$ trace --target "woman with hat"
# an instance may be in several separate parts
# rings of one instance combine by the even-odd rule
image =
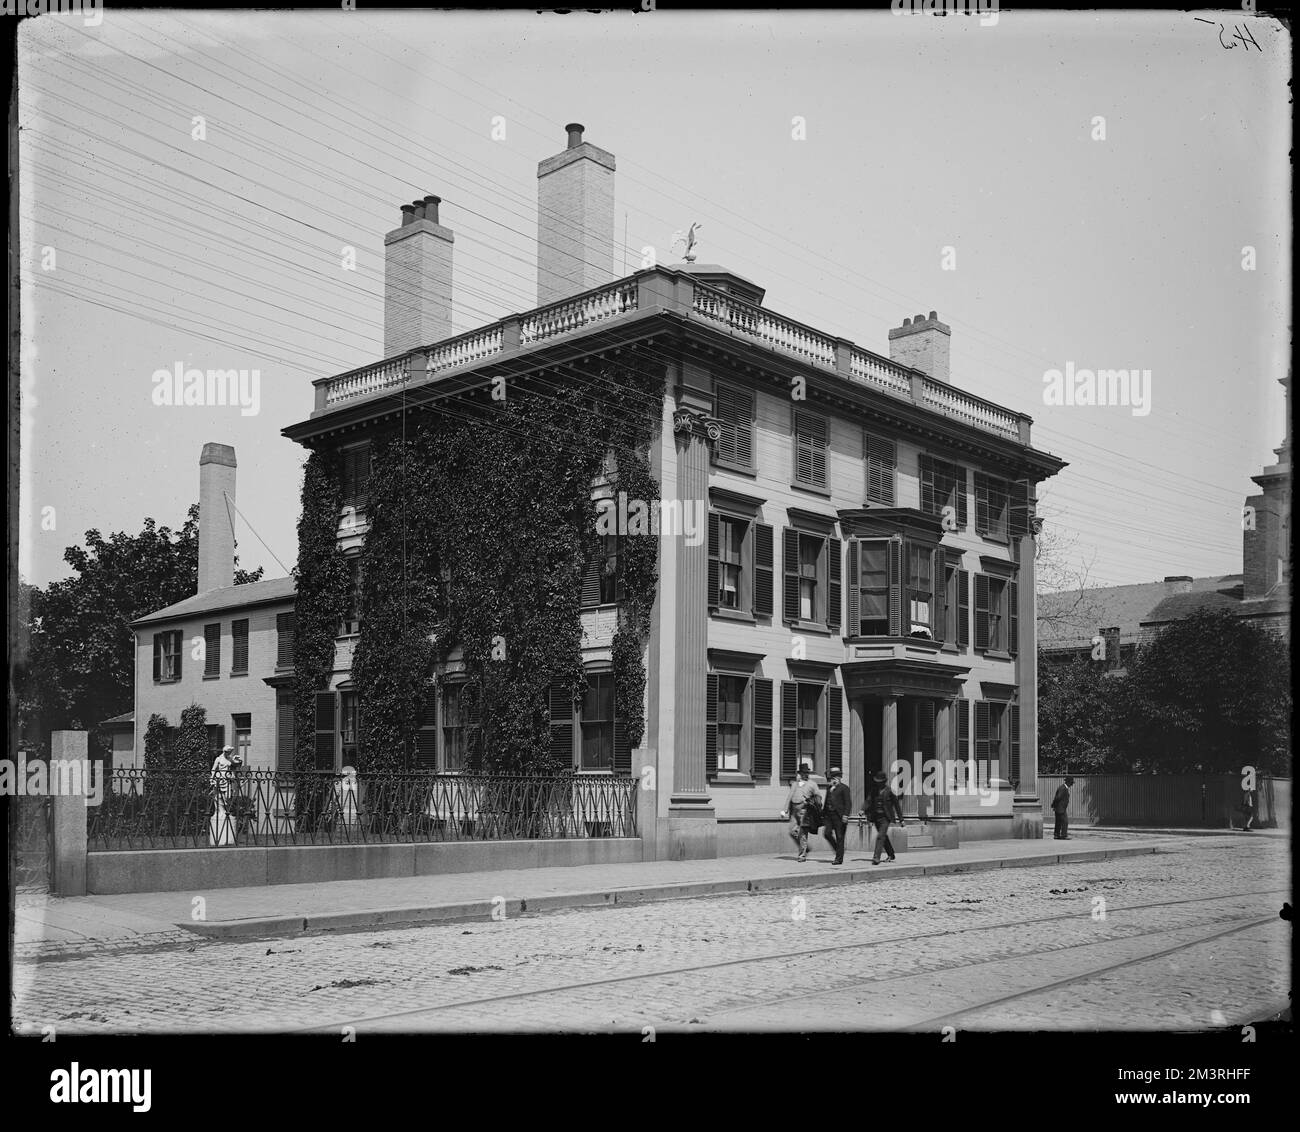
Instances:
[[[215,848],[233,845],[235,841],[234,826],[228,811],[229,802],[235,785],[235,773],[242,764],[242,759],[234,754],[232,746],[225,746],[214,761],[210,776],[211,786],[214,802],[214,811],[210,820],[210,842]]]

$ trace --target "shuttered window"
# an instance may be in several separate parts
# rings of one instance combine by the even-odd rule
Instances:
[[[231,674],[247,674],[249,661],[249,619],[238,619],[231,622],[232,650],[232,661]]]
[[[710,609],[729,609],[769,618],[773,614],[774,584],[773,533],[770,526],[745,518],[711,511],[708,516],[708,603]]]
[[[751,775],[757,783],[766,784],[771,780],[773,752],[773,695],[774,683],[771,679],[755,678],[752,682],[753,722],[753,746]]]
[[[204,625],[204,677],[219,677],[220,671],[221,629],[220,623]]]
[[[369,443],[356,447],[345,449],[340,455],[341,489],[341,505],[358,508],[364,507],[367,501],[371,466],[371,451]]]
[[[181,677],[181,663],[182,631],[174,630],[154,634],[153,669],[153,678],[155,683],[167,683],[179,681]]]
[[[867,502],[895,506],[895,486],[897,455],[895,442],[882,437],[864,433],[864,458],[866,471],[865,498]]]
[[[348,583],[346,601],[339,628],[339,636],[357,635],[360,631],[361,592],[362,584],[360,555],[352,555],[347,558]]]
[[[314,717],[314,748],[315,768],[319,771],[333,772],[335,768],[335,753],[336,737],[335,730],[336,698],[334,692],[319,692],[315,694]]]
[[[277,614],[277,654],[276,667],[281,670],[292,668],[295,662],[295,643],[296,613],[292,612]]]
[[[415,736],[413,765],[416,769],[428,771],[438,770],[438,715],[437,708],[438,690],[436,685],[429,683],[424,687],[419,716],[419,726]]]
[[[1018,789],[1021,777],[1020,756],[1020,710],[1018,705],[1013,704],[1008,708],[1009,726],[1008,744],[1009,754],[1009,764],[1006,776],[1013,784],[1013,788]]]
[[[794,476],[795,484],[825,489],[827,482],[827,459],[828,425],[826,417],[801,409],[795,409],[793,430],[795,459]]]
[[[715,391],[715,407],[714,414],[720,423],[721,434],[713,447],[713,458],[715,463],[749,471],[754,470],[754,430],[755,400],[753,395],[730,387],[719,385]]]
[[[787,528],[783,533],[783,619],[790,624],[804,622],[836,629],[840,627],[842,594],[841,545],[838,539]]]
[[[908,634],[914,636],[920,634],[932,639],[934,635],[935,625],[934,547],[909,541],[906,545],[906,594],[908,606]]]
[[[566,767],[574,765],[574,705],[572,691],[568,684],[557,679],[552,681],[549,694],[550,736],[550,752],[552,759]]]
[[[359,697],[355,691],[347,691],[340,694],[339,726],[341,751],[341,765],[346,766],[356,766],[357,755],[359,716]]]
[[[582,700],[580,727],[581,743],[579,768],[583,770],[611,770],[613,766],[615,700],[613,674],[593,674],[588,677],[588,686]]]
[[[784,681],[781,688],[782,706],[782,748],[781,775],[783,780],[793,779],[800,764],[808,764],[815,773],[823,774],[832,766],[842,766],[843,750],[843,710],[842,689],[835,685],[804,681]]]
[[[975,530],[978,535],[998,541],[1007,541],[1010,529],[1011,485],[1006,481],[977,471],[974,475],[975,501]]]
[[[921,498],[921,509],[924,513],[942,518],[950,517],[950,521],[945,523],[945,529],[965,530],[967,523],[967,474],[964,466],[947,462],[923,453],[919,458]]]
[[[442,717],[441,722],[442,744],[442,769],[448,771],[461,771],[467,768],[470,739],[469,685],[463,682],[453,682],[444,685],[442,692]]]
[[[296,723],[293,694],[286,691],[278,691],[276,697],[276,765],[279,772],[286,773],[293,769],[296,740]]]
[[[1018,651],[1019,618],[1017,606],[1019,585],[1006,579],[983,574],[975,574],[975,648],[979,651],[1006,652],[1014,656]]]

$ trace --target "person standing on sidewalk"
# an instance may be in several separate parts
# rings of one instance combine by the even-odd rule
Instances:
[[[1068,833],[1068,812],[1071,794],[1070,788],[1074,783],[1073,777],[1067,775],[1055,794],[1051,805],[1055,815],[1055,824],[1054,839],[1070,839]]]
[[[810,767],[806,764],[801,764],[798,771],[798,776],[792,785],[787,799],[786,808],[781,815],[782,819],[790,819],[789,836],[795,841],[798,852],[798,861],[802,862],[806,860],[808,839],[808,830],[805,825],[810,799],[816,798],[820,803],[820,793],[816,784],[810,781]]]
[[[851,814],[851,794],[849,788],[843,783],[841,769],[833,766],[828,772],[829,786],[824,806],[825,835],[834,852],[833,865],[843,864],[845,848],[847,822]]]
[[[896,854],[888,835],[891,818],[896,817],[900,826],[905,824],[898,796],[889,785],[885,771],[877,771],[873,777],[873,782],[863,811],[876,829],[876,839],[872,864],[879,865],[882,847],[887,854],[889,862],[895,862]]]

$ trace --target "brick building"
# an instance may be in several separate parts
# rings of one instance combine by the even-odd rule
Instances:
[[[776,314],[764,305],[765,288],[720,266],[688,263],[614,276],[614,156],[589,143],[575,123],[564,150],[539,164],[538,309],[451,337],[454,233],[439,220],[437,196],[402,206],[402,225],[386,236],[385,360],[315,382],[315,411],[283,434],[310,448],[341,453],[345,481],[337,544],[364,571],[369,444],[412,411],[447,409],[485,395],[494,377],[560,383],[598,372],[604,363],[660,369],[667,384],[650,461],[664,500],[707,508],[707,539],[659,539],[659,583],[646,655],[646,733],[639,751],[620,744],[609,672],[618,598],[617,571],[594,570],[583,590],[583,657],[591,688],[580,703],[553,693],[551,726],[571,741],[575,767],[591,774],[626,774],[657,766],[653,809],[641,822],[648,853],[674,858],[782,849],[787,843],[778,813],[800,760],[820,775],[839,764],[858,802],[871,772],[900,760],[962,760],[977,784],[998,790],[985,801],[951,787],[927,803],[947,827],[941,838],[1042,835],[1036,784],[1034,487],[1065,464],[1030,445],[1030,418],[955,384],[949,372],[950,329],[931,311],[890,330],[888,357]],[[358,709],[349,671],[359,625],[341,625],[333,671],[316,704],[322,764],[342,765]],[[464,766],[467,722],[461,668],[454,652],[435,675],[426,763],[451,772]],[[618,485],[601,481],[592,491],[612,495]]]

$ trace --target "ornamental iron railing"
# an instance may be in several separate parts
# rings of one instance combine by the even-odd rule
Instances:
[[[119,769],[110,773],[101,805],[88,810],[88,851],[265,846],[636,837],[636,779],[626,776],[572,774],[548,776],[418,772],[343,774],[250,770],[221,774]]]

